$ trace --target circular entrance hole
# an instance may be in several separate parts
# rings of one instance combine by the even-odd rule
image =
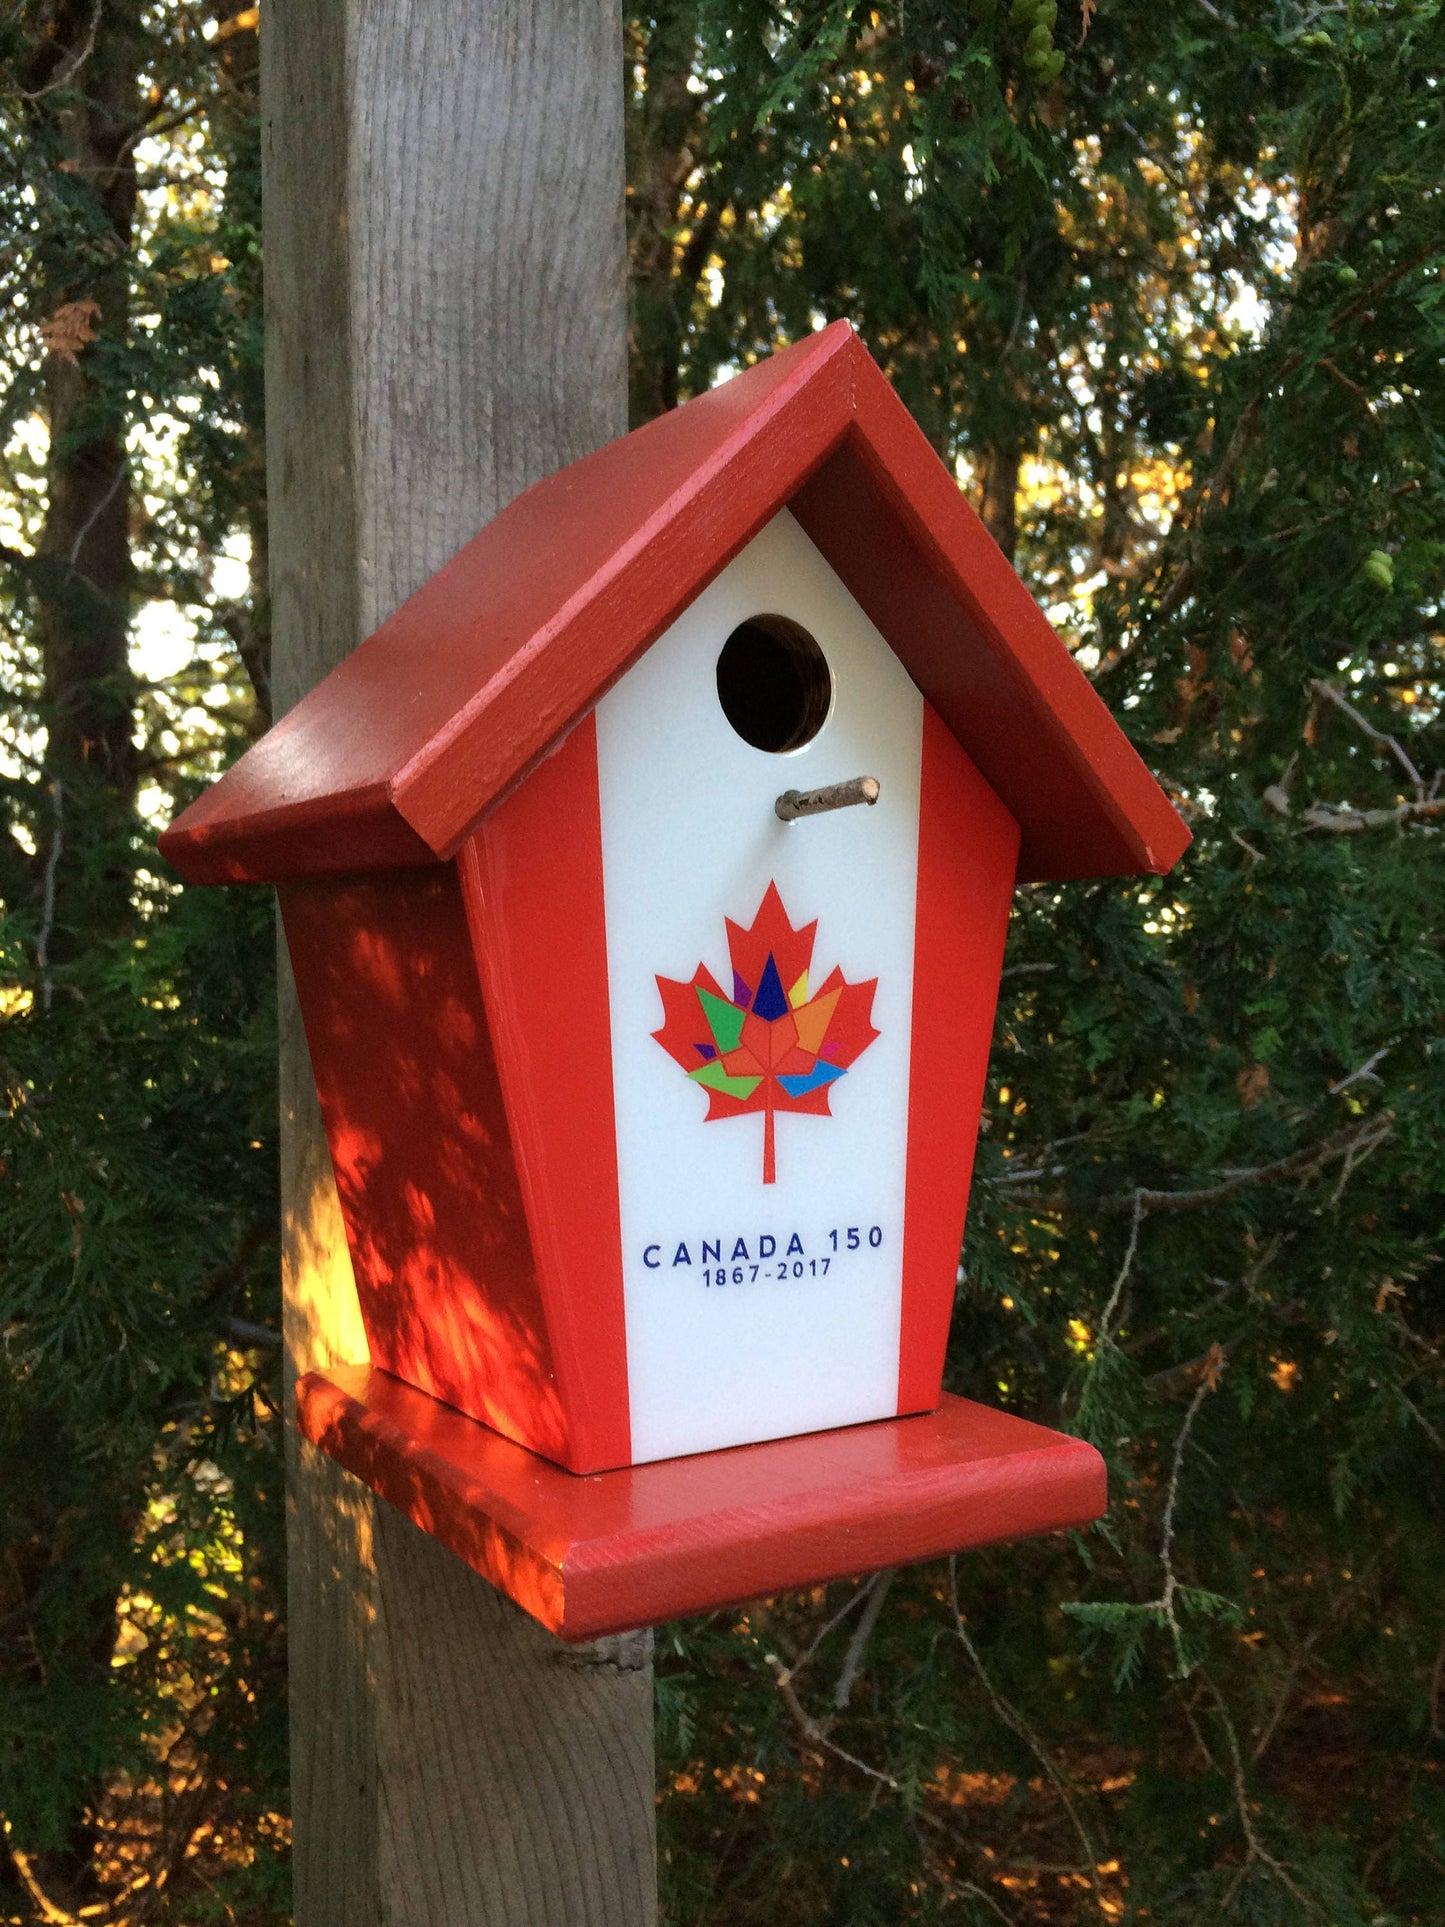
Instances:
[[[719,702],[729,723],[743,740],[758,749],[778,754],[799,748],[814,738],[827,718],[832,696],[832,677],[819,643],[800,624],[778,615],[757,615],[732,630],[717,660],[716,677]]]

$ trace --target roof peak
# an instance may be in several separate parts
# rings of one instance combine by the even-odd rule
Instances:
[[[1023,828],[1022,877],[1055,877],[1168,869],[1189,839],[1187,831],[846,320],[835,322],[526,489],[295,707],[163,835],[161,850],[191,880],[223,883],[448,859],[479,820],[601,696],[780,508],[789,507]]]

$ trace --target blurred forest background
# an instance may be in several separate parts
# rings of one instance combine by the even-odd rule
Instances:
[[[1445,1340],[1441,1256],[1445,1198],[1445,639],[1441,620],[1445,149],[1439,0],[1068,0],[683,0],[626,17],[634,418],[643,420],[827,318],[850,316],[1196,832],[1171,878],[1022,890],[1015,914],[954,1331],[953,1388],[1085,1433],[1111,1461],[1113,1507],[1098,1530],[819,1590],[665,1629],[657,1641],[663,1885],[674,1923],[1389,1923],[1445,1920]],[[269,721],[256,14],[167,0],[9,0],[0,23],[0,576],[4,701],[0,738],[0,1065],[6,1101],[0,1184],[0,1920],[263,1925],[288,1919],[271,904],[264,893],[184,892],[154,856],[155,829]]]

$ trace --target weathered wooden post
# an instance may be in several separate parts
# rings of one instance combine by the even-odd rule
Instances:
[[[277,709],[288,708],[523,487],[626,429],[621,26],[613,0],[276,0],[263,31],[269,460]],[[290,1607],[296,1917],[302,1927],[644,1924],[656,1917],[650,1635],[567,1650],[437,1545],[290,1433]],[[287,1349],[291,1373],[366,1353],[301,1026],[287,996],[282,1058]]]

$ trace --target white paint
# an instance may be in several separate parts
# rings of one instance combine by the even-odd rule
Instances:
[[[638,1462],[890,1416],[896,1407],[923,699],[881,636],[792,517],[782,511],[597,706],[597,731],[633,1453]],[[872,1020],[881,1034],[831,1088],[831,1117],[776,1116],[777,1183],[762,1184],[763,1116],[706,1120],[706,1096],[651,1037],[663,1022],[657,975],[688,982],[702,962],[732,994],[724,917],[750,925],[771,878],[795,927],[819,919],[809,983],[815,989],[836,964],[850,982],[878,978]],[[753,749],[732,731],[716,698],[715,661],[733,627],[761,613],[799,621],[822,645],[836,685],[830,716],[811,744],[782,756]],[[792,1232],[803,1241],[805,1262],[828,1257],[827,1275],[705,1286],[702,1239],[747,1240],[750,1272],[762,1232],[778,1240],[773,1272]],[[881,779],[880,803],[783,825],[772,810],[777,794],[865,774]],[[859,1227],[860,1250],[846,1253],[847,1227]],[[672,1264],[678,1244],[687,1245],[691,1267]],[[870,1251],[866,1234],[876,1224],[883,1243]]]

